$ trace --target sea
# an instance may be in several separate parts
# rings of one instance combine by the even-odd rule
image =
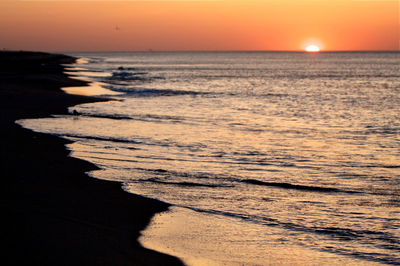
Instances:
[[[139,240],[143,246],[179,257],[189,265],[400,265],[400,52],[328,52],[314,53],[292,52],[149,52],[71,53],[79,59],[76,64],[67,66],[67,73],[76,78],[92,82],[92,86],[79,88],[64,88],[66,92],[110,98],[110,101],[85,104],[69,107],[69,115],[54,115],[48,118],[20,120],[16,123],[32,130],[56,135],[74,141],[67,146],[73,156],[93,163],[101,169],[88,173],[94,178],[120,182],[125,191],[166,202],[172,205],[169,211],[156,215]]]

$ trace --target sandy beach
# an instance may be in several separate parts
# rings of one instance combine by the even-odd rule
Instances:
[[[155,213],[165,211],[169,206],[158,201],[145,198],[124,192],[120,183],[104,181],[88,177],[85,172],[96,169],[94,165],[68,156],[65,146],[69,141],[50,135],[35,133],[14,123],[17,119],[47,117],[53,114],[66,114],[69,106],[96,101],[105,100],[91,97],[70,95],[63,92],[60,87],[77,86],[85,86],[85,82],[68,78],[60,64],[74,63],[75,58],[66,56],[41,53],[19,52],[0,52],[1,163],[2,179],[1,207],[3,213],[1,221],[2,257],[2,265],[182,265],[178,259],[141,247],[137,241],[140,234]]]

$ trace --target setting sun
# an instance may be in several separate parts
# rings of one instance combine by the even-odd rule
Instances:
[[[318,46],[314,45],[310,45],[306,47],[305,50],[307,52],[320,52],[320,48]]]

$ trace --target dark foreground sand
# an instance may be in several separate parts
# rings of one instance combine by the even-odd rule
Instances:
[[[40,53],[14,52],[0,52],[0,89],[1,195],[0,239],[2,243],[0,265],[168,265],[182,265],[176,258],[143,248],[136,242],[140,231],[145,228],[154,214],[166,210],[168,206],[160,202],[124,192],[119,183],[103,181],[88,177],[84,172],[96,169],[94,165],[87,162],[69,157],[65,145],[67,141],[54,136],[36,133],[22,128],[13,122],[18,119],[26,118],[47,117],[52,114],[66,114],[68,106],[100,100],[90,97],[68,95],[61,91],[59,87],[72,86],[83,86],[86,82],[70,79],[62,73],[63,68],[58,64],[75,62],[73,58],[65,56]]]

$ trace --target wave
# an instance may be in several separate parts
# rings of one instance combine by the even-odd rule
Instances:
[[[105,86],[106,88],[114,91],[121,92],[125,93],[127,96],[142,97],[148,97],[169,96],[175,96],[190,95],[194,96],[201,95],[206,95],[210,93],[204,92],[193,91],[183,90],[162,89],[144,88],[130,87],[114,86]]]
[[[281,182],[268,182],[252,179],[244,179],[239,182],[255,185],[258,185],[265,186],[282,188],[287,189],[299,190],[304,191],[321,192],[325,192],[332,193],[330,192],[343,193],[349,193],[353,194],[358,193],[363,193],[361,192],[342,190],[337,188],[325,187],[314,186],[300,185]]]
[[[63,134],[58,134],[59,136],[67,138],[87,139],[90,140],[107,141],[111,142],[124,143],[138,144],[142,144],[143,143],[139,141],[129,140],[119,138],[105,137],[93,136],[81,135]]]
[[[81,113],[74,110],[72,115],[76,115],[85,117],[100,118],[118,120],[132,120],[156,122],[163,121],[168,121],[173,123],[177,123],[182,122],[187,119],[183,118],[185,117],[175,116],[162,115],[144,114],[133,114],[130,116],[123,115],[119,114],[99,114]]]
[[[361,242],[368,246],[373,245],[383,250],[400,251],[400,241],[393,235],[378,231],[366,230],[356,230],[348,228],[330,227],[313,227],[291,222],[285,222],[275,218],[265,216],[251,215],[236,212],[207,209],[202,209],[194,207],[190,207],[180,206],[198,212],[216,215],[220,215],[252,222],[272,227],[280,227],[291,231],[300,233],[304,232],[327,237],[332,240],[336,240],[342,243],[353,241]],[[400,258],[392,254],[387,254],[383,252],[372,253],[362,252],[357,252],[352,248],[348,248],[345,244],[341,248],[333,246],[322,246],[317,242],[308,241],[306,242],[299,242],[297,243],[310,248],[316,249],[334,254],[339,254],[349,256],[368,261],[372,261],[399,266]]]
[[[149,172],[153,174],[166,176],[170,176],[186,178],[205,179],[217,179],[222,180],[221,175],[209,173],[201,172],[196,172],[192,173],[186,172],[174,171],[163,169],[152,169],[140,168],[136,168],[134,169],[146,172]],[[229,181],[226,177],[224,180],[228,180]]]
[[[214,184],[206,183],[189,182],[185,181],[180,182],[164,181],[160,180],[156,178],[151,178],[149,179],[140,179],[137,181],[142,182],[148,182],[162,184],[179,186],[188,187],[209,187],[213,188],[230,187],[234,187],[231,185]]]
[[[144,97],[165,96],[171,96],[190,95],[197,95],[204,94],[204,93],[193,91],[184,91],[167,89],[163,90],[157,89],[136,89],[138,90],[126,92],[128,95],[132,95]]]
[[[328,187],[312,186],[292,184],[283,182],[267,182],[254,179],[239,179],[238,177],[226,176],[216,174],[206,173],[192,173],[172,171],[163,169],[152,169],[136,168],[137,170],[154,173],[154,175],[161,176],[164,178],[172,177],[177,177],[195,179],[197,180],[200,179],[216,180],[221,183],[219,185],[213,184],[212,187],[234,187],[236,183],[244,183],[248,184],[280,188],[314,192],[337,193],[362,194],[363,192],[344,190],[336,188]],[[140,181],[154,182],[162,184],[181,185],[192,184],[196,184],[198,183],[186,182],[178,182],[162,181],[158,178],[149,178],[151,179],[142,180]]]
[[[253,215],[228,211],[224,211],[208,209],[202,209],[194,207],[184,207],[198,212],[200,212],[221,215],[235,218],[239,218],[245,220],[250,220],[254,222],[270,226],[278,226],[287,229],[295,231],[304,232],[309,232],[321,235],[325,235],[341,240],[345,240],[363,239],[365,238],[378,240],[387,243],[390,249],[400,250],[400,247],[391,245],[400,244],[400,241],[396,238],[384,232],[368,230],[357,230],[348,228],[330,227],[318,227],[308,226],[291,222],[285,222],[278,219],[265,216]]]
[[[75,110],[74,109],[73,115],[86,116],[84,117],[102,118],[110,119],[121,120],[131,120],[132,118],[132,117],[115,114],[114,115],[102,114],[94,114],[80,113]]]

